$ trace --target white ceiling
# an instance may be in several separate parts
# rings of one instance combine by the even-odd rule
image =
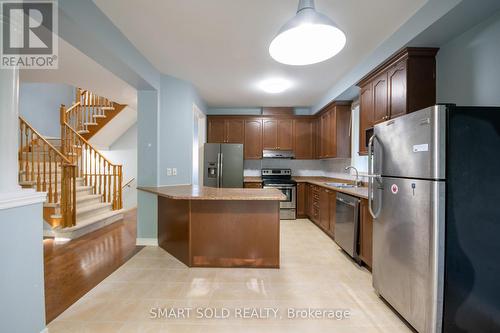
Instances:
[[[332,18],[346,33],[348,39],[346,47],[339,55],[323,63],[302,67],[287,66],[275,62],[268,54],[268,46],[275,34],[283,24],[295,14],[298,0],[161,0],[94,0],[99,7],[140,51],[162,72],[192,82],[198,89],[209,106],[308,106],[314,104],[339,78],[368,56],[376,47],[393,33],[428,0],[316,0],[317,9]],[[270,95],[260,91],[256,86],[260,81],[272,77],[281,77],[293,81],[294,86],[285,93]]]

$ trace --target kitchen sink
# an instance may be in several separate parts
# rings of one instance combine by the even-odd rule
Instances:
[[[325,184],[328,186],[340,188],[354,188],[355,186],[354,184],[340,183],[326,182]]]

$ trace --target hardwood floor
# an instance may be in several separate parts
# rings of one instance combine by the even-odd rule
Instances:
[[[61,244],[56,244],[53,239],[44,239],[44,247],[45,289],[46,317],[46,323],[50,322],[134,255],[143,247],[136,246],[136,210],[126,212],[123,220],[72,241]]]

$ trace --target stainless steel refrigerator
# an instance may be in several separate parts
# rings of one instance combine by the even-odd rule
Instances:
[[[219,144],[207,143],[204,147],[204,186],[210,187],[229,188],[243,188],[243,144]]]
[[[373,231],[373,285],[376,291],[419,332],[500,332],[500,264],[500,211],[498,171],[500,167],[500,108],[457,107],[453,105],[437,105],[376,125],[369,146],[369,209],[374,218]]]

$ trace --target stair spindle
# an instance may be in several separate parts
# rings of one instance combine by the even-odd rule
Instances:
[[[46,147],[44,143],[43,146],[43,184],[42,188],[45,193],[46,191],[46,150],[45,152]]]
[[[35,180],[34,159],[34,140],[33,133],[31,130],[30,135],[31,133],[30,142],[30,147],[31,165],[31,179],[29,180],[33,181]]]
[[[117,184],[116,180],[117,174],[116,167],[114,164],[113,169],[113,188],[114,186],[113,195],[113,205],[112,205],[114,210],[118,209],[117,208]]]
[[[57,162],[58,158],[56,155],[55,162],[55,171],[54,188],[54,203],[58,203],[58,200],[59,202],[57,187],[58,189],[58,164]]]
[[[49,203],[52,203],[53,201],[52,188],[52,152],[50,149],[49,154],[49,187],[48,191]]]
[[[37,167],[37,183],[36,185],[37,191],[41,191],[41,182],[40,167],[41,169],[40,160],[40,149],[38,136],[37,135],[36,145],[37,155],[37,159],[36,163]]]

